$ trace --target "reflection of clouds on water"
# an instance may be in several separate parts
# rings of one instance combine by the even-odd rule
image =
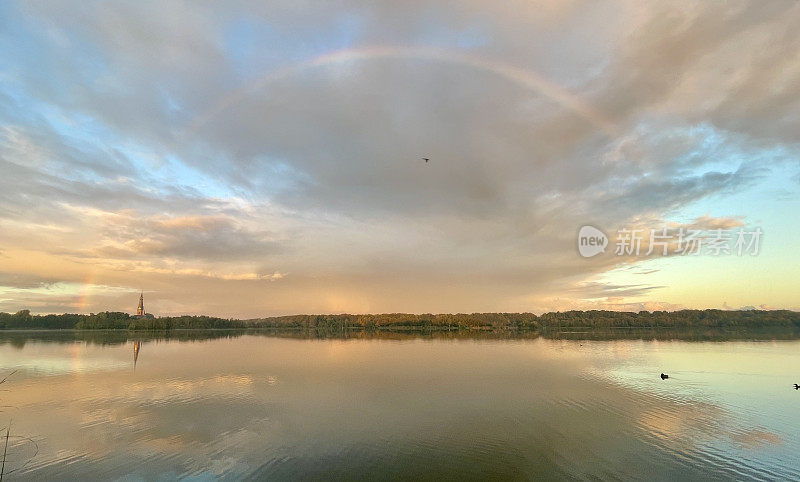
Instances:
[[[658,439],[666,446],[676,451],[689,451],[695,446],[726,438],[734,442],[741,447],[749,449],[763,447],[769,445],[780,445],[784,442],[781,436],[762,427],[750,427],[735,418],[733,414],[719,407],[702,402],[684,403],[667,403],[667,408],[642,412],[637,421],[638,425],[651,436]]]
[[[112,371],[125,367],[126,363],[113,359],[96,359],[54,358],[49,358],[27,359],[12,361],[0,359],[0,365],[6,368],[27,371],[36,376],[46,376],[59,375],[71,373],[85,373],[103,371]]]
[[[153,380],[115,385],[112,377],[97,373],[93,380],[76,381],[73,377],[52,378],[49,393],[63,393],[64,397],[50,398],[42,391],[38,409],[28,408],[25,415],[27,431],[38,434],[44,440],[42,452],[27,470],[53,474],[63,474],[62,469],[69,464],[87,472],[74,478],[84,480],[95,478],[105,470],[116,477],[124,474],[135,460],[145,461],[144,465],[131,469],[129,475],[139,478],[141,474],[166,475],[165,467],[175,467],[175,460],[180,458],[180,471],[174,473],[174,477],[207,473],[218,476],[225,470],[244,471],[246,466],[235,462],[238,455],[264,443],[269,424],[268,409],[253,401],[251,386],[259,383],[254,376],[222,375],[200,379]],[[81,392],[81,388],[98,388],[89,393]],[[269,382],[264,378],[260,386],[269,386]]]
[[[334,468],[344,475],[381,475],[377,468],[389,466],[419,474],[493,471],[509,477],[569,478],[578,474],[605,474],[610,478],[642,478],[641,466],[670,478],[729,477],[740,469],[739,477],[766,476],[769,465],[785,479],[795,475],[797,439],[782,433],[777,425],[736,419],[742,412],[680,389],[681,377],[671,385],[647,378],[653,358],[647,343],[621,342],[615,346],[546,340],[506,341],[305,341],[246,336],[238,339],[186,343],[170,341],[149,344],[136,372],[131,371],[131,343],[117,347],[97,345],[80,352],[83,359],[118,360],[126,366],[120,371],[77,372],[60,376],[30,376],[8,393],[27,432],[43,440],[43,450],[25,474],[29,478],[146,478],[242,478],[251,474],[295,479],[320,475],[319,468]],[[16,352],[19,357],[43,358],[40,349]],[[58,358],[59,347],[52,346],[48,356]]]
[[[789,375],[792,359],[796,359],[798,342],[740,342],[708,343],[616,341],[586,355],[587,364],[583,369],[584,377],[598,378],[629,392],[641,401],[640,407],[645,408],[633,418],[642,433],[643,439],[687,463],[727,464],[744,466],[772,479],[782,470],[798,475],[789,455],[800,449],[797,438],[785,430],[797,420],[797,412],[787,409],[788,396],[783,381]],[[657,375],[662,370],[670,374],[669,380],[661,380]],[[620,353],[615,346],[622,343],[629,346]]]
[[[637,421],[638,426],[647,432],[650,436],[655,437],[674,450],[687,450],[698,444],[719,436],[723,429],[722,425],[729,416],[719,407],[702,402],[678,403],[666,400],[662,400],[659,407],[648,410],[640,414]]]
[[[243,390],[254,384],[255,378],[248,375],[217,375],[212,377],[188,379],[176,379],[139,381],[122,385],[119,395],[123,397],[153,403],[157,403],[174,398],[184,398],[188,396],[193,398],[202,397],[241,395]],[[265,382],[269,383],[267,378]]]
[[[740,444],[745,448],[752,449],[762,447],[766,445],[779,445],[783,444],[783,438],[779,435],[768,431],[762,428],[754,428],[754,429],[737,432],[734,432],[730,437],[733,441]]]
[[[225,474],[238,473],[242,473],[244,470],[236,470],[240,463],[234,456],[224,456],[223,457],[212,459],[209,462],[208,472],[210,472],[213,476],[218,477]],[[242,468],[246,469],[246,465]]]

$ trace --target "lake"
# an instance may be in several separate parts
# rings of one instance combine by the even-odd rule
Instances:
[[[5,470],[7,480],[102,479],[128,480],[305,479],[422,479],[439,480],[577,478],[672,480],[677,478],[800,479],[800,393],[791,387],[800,381],[800,339],[695,341],[629,336],[618,339],[576,334],[550,337],[479,334],[438,334],[431,336],[395,333],[322,339],[293,334],[222,332],[189,332],[152,336],[115,332],[0,332],[0,378],[17,369],[1,387],[2,425],[12,424]]]

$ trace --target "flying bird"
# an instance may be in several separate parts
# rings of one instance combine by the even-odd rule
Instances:
[[[423,158],[425,157],[422,158],[427,164],[429,160],[429,158]]]

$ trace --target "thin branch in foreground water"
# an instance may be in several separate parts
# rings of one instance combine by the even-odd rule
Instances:
[[[8,425],[7,429],[4,451],[2,461],[2,465],[0,465],[0,482],[2,482],[4,472],[7,453],[9,438],[11,421],[9,421],[9,425]]]
[[[0,384],[5,383],[8,378],[15,374],[18,370],[14,369],[16,370],[14,370],[3,378],[4,379],[0,380]]]
[[[5,470],[5,466],[10,433],[10,428],[11,422],[9,419],[9,424],[7,428],[5,439],[4,450],[2,458],[2,462],[0,464],[0,482],[2,482]],[[8,378],[15,374],[18,370],[14,370],[1,380],[0,381],[0,385],[6,382]]]

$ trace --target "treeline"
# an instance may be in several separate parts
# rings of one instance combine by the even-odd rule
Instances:
[[[354,315],[350,314],[316,315],[296,315],[272,317],[247,320],[248,326],[259,328],[290,328],[322,331],[343,330],[352,328],[363,329],[398,328],[433,329],[448,329],[471,328],[493,329],[502,328],[533,329],[537,327],[537,315],[530,313],[484,313],[462,314],[420,314],[390,313],[382,314]]]
[[[14,314],[0,313],[0,329],[83,329],[87,330],[106,329],[151,330],[194,329],[219,329],[246,328],[244,321],[205,316],[190,316],[147,318],[138,318],[122,312],[103,312],[94,314],[31,315],[29,310],[22,310]]]
[[[800,312],[785,310],[752,310],[734,311],[710,309],[706,310],[654,311],[624,312],[595,310],[585,311],[573,311],[545,313],[536,320],[541,326],[548,328],[571,327],[591,327],[628,328],[693,327],[728,328],[749,327],[800,327]]]
[[[765,311],[761,310],[737,311],[713,310],[701,310],[621,312],[613,311],[592,310],[582,311],[550,312],[538,316],[532,313],[416,314],[389,314],[361,315],[340,314],[336,315],[292,315],[248,320],[249,326],[263,328],[292,328],[321,331],[352,328],[373,329],[415,328],[426,329],[457,329],[461,328],[480,329],[553,329],[577,327],[609,328],[708,327],[720,328],[733,327],[800,327],[800,313],[786,310]]]
[[[205,316],[189,316],[146,318],[138,318],[122,312],[105,312],[94,314],[31,315],[28,309],[12,314],[0,312],[0,329],[113,329],[146,330],[258,328],[263,329],[290,329],[312,331],[318,334],[335,333],[350,330],[457,330],[461,329],[482,330],[557,330],[567,328],[671,328],[694,327],[721,328],[748,328],[771,327],[800,328],[800,313],[786,310],[762,311],[758,310],[742,311],[701,310],[621,312],[601,310],[554,312],[537,315],[529,313],[416,314],[399,313],[360,315],[345,314],[325,315],[293,315],[244,320],[227,319]]]
[[[161,330],[184,329],[233,329],[246,328],[246,324],[242,320],[226,319],[201,315],[199,316],[186,316],[132,319],[127,329],[136,330]]]

